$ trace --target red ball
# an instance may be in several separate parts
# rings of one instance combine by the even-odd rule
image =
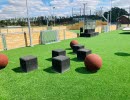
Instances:
[[[73,45],[75,45],[79,44],[77,40],[72,40],[70,43],[70,45],[71,49]]]
[[[7,66],[8,62],[8,57],[6,55],[2,54],[0,54],[0,69],[3,68],[5,68]]]
[[[89,54],[89,55],[85,57],[84,63],[87,69],[87,70],[92,71],[96,71],[100,69],[102,65],[102,59],[99,55],[95,54]]]

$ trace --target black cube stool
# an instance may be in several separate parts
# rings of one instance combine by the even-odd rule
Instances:
[[[55,49],[57,50],[52,50],[52,57],[60,56],[61,55],[65,56],[66,55],[66,51],[61,49]]]
[[[80,27],[80,33],[84,32],[83,31],[83,27]]]
[[[73,45],[72,49],[73,47],[73,52],[76,53],[77,53],[78,50],[84,48],[84,46],[79,44],[75,45]]]
[[[90,54],[91,54],[91,50],[85,49],[79,49],[77,52],[77,58],[80,60],[84,60],[87,55]]]
[[[56,56],[58,57],[53,57],[52,60],[52,68],[56,71],[60,73],[62,73],[66,71],[70,68],[70,58],[65,56]]]
[[[28,72],[38,68],[38,66],[37,57],[35,57],[31,55],[23,57],[20,58],[20,66],[24,72]]]

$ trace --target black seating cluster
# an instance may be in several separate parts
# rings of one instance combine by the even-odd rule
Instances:
[[[66,56],[66,51],[61,49],[55,49],[57,50],[52,50],[52,68],[57,72],[62,73],[70,69],[70,58]],[[38,68],[38,64],[37,57],[30,55],[29,56],[21,57],[20,60],[20,65],[22,69],[24,72],[28,72]],[[72,49],[73,51],[73,53],[77,54],[77,59],[82,60],[84,60],[86,56],[87,55],[91,53],[91,50],[87,49],[84,48],[84,45],[77,44],[79,45],[73,45]]]
[[[85,29],[83,33],[83,28],[80,28],[80,37],[90,37],[94,36],[99,35],[99,32],[95,32],[95,29]]]
[[[66,56],[66,54],[65,50],[58,49],[56,50],[52,50],[52,68],[56,71],[60,73],[62,73],[68,70],[69,68],[70,70],[70,58]],[[77,44],[79,45],[73,45],[72,47],[73,53],[77,54],[77,59],[82,60],[84,60],[86,56],[87,55],[91,53],[91,50],[87,49],[84,48],[84,45],[83,45]]]

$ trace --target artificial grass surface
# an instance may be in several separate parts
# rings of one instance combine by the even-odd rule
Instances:
[[[78,34],[80,33],[80,30],[70,30],[70,31],[75,33]]]
[[[91,73],[85,70],[83,62],[76,59],[76,55],[72,53],[69,44],[72,39],[68,40],[62,41],[58,43],[46,45],[39,45],[31,47],[22,48],[1,52],[9,56],[9,62],[8,66],[4,69],[0,70],[0,100],[42,100],[40,99],[49,100],[130,100],[130,34],[120,34],[124,31],[114,31],[110,33],[103,33],[98,36],[90,38],[76,38],[79,42],[81,44],[85,45],[85,47],[91,49],[93,53],[95,53],[101,56],[103,60],[103,65],[101,69],[96,73]],[[71,58],[71,69],[63,74],[55,73],[51,70],[51,51],[58,48],[66,49],[67,56]],[[19,66],[19,57],[27,55],[33,55],[38,57],[38,63],[39,67],[38,70],[33,71],[28,73],[24,73],[20,70]]]

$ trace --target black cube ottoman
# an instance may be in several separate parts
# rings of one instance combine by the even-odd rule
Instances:
[[[84,60],[87,55],[90,54],[91,54],[91,50],[85,49],[79,49],[77,52],[77,58],[80,60]]]
[[[83,31],[83,27],[80,27],[80,33],[84,32]]]
[[[78,50],[84,48],[84,46],[79,44],[75,45],[73,45],[72,49],[73,47],[73,52],[76,53],[77,53]]]
[[[35,57],[31,55],[23,57],[20,58],[20,66],[24,72],[28,72],[38,68],[38,66],[37,57]]]
[[[52,60],[52,68],[56,71],[60,73],[62,73],[66,71],[70,68],[70,58],[65,56],[64,56],[60,55],[62,56],[53,57]]]
[[[66,56],[66,51],[61,49],[55,49],[57,50],[52,50],[52,57],[60,56],[61,55]]]

